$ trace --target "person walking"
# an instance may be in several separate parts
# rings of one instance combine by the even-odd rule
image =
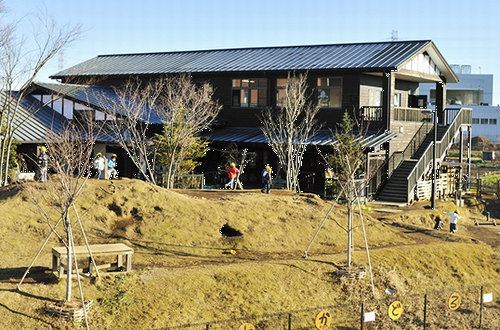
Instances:
[[[463,218],[459,215],[459,211],[457,208],[453,213],[443,212],[445,214],[450,216],[450,233],[455,233],[457,230],[457,225],[458,219],[459,219]]]
[[[109,179],[118,178],[118,173],[116,169],[115,170],[116,165],[116,161],[117,155],[115,154],[113,154],[109,160],[108,163],[108,171]]]
[[[93,165],[94,167],[94,169],[97,173],[96,177],[99,179],[101,178],[101,174],[103,170],[104,172],[105,166],[105,162],[104,158],[101,153],[96,154],[96,158]]]
[[[266,192],[268,195],[270,192],[271,187],[272,183],[272,175],[271,177],[272,169],[267,164],[262,172],[262,182],[264,185],[264,186],[261,190],[262,194]]]
[[[38,163],[40,171],[40,182],[47,182],[48,170],[48,157],[46,153],[47,149],[43,146],[41,146],[40,149],[40,155],[38,159]]]
[[[228,188],[229,186],[230,190],[233,186],[234,180],[236,179],[238,172],[239,174],[239,169],[236,168],[236,164],[232,162],[231,164],[230,162],[230,166],[226,171],[228,174],[229,182],[225,184],[225,188]]]
[[[443,224],[443,223],[440,217],[438,215],[435,220],[435,224],[434,229],[436,230],[440,230]]]

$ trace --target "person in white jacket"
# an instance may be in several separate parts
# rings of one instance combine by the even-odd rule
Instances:
[[[459,215],[459,211],[458,209],[453,212],[454,213],[442,212],[445,214],[450,216],[450,233],[455,233],[457,230],[457,225],[458,219],[459,219],[463,218]]]

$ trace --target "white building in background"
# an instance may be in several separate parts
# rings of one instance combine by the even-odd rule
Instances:
[[[446,108],[459,108],[464,106],[472,108],[472,137],[484,136],[493,143],[500,144],[500,105],[493,106],[493,74],[471,74],[471,65],[450,65],[460,80],[458,83],[451,84],[447,84],[446,89]],[[428,104],[428,108],[433,109],[435,101],[435,84],[429,83],[422,83],[419,87],[419,95],[427,95]]]

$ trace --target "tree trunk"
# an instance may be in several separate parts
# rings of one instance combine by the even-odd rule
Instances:
[[[71,297],[72,271],[72,248],[73,242],[72,233],[71,222],[70,224],[69,214],[66,214],[66,218],[67,240],[67,280],[66,297],[66,301],[71,301]]]

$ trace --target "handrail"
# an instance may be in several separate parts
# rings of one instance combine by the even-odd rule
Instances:
[[[425,109],[420,108],[404,107],[394,107],[394,121],[398,121],[421,122],[422,121],[429,118],[429,114],[423,112],[421,111]]]
[[[468,108],[461,108],[459,109],[445,109],[445,116],[444,124],[449,126],[442,138],[436,144],[436,153],[438,156],[439,161],[444,157],[444,153],[450,146],[460,126],[465,124],[472,125],[472,109]],[[413,190],[419,179],[426,171],[432,162],[433,156],[432,143],[431,143],[419,159],[407,178],[408,185],[407,188],[407,199],[410,200]]]
[[[370,191],[367,195],[371,195],[376,194],[381,186],[391,177],[393,173],[405,159],[411,159],[420,146],[432,127],[428,122],[424,122],[416,132],[404,151],[395,152],[368,178]]]

